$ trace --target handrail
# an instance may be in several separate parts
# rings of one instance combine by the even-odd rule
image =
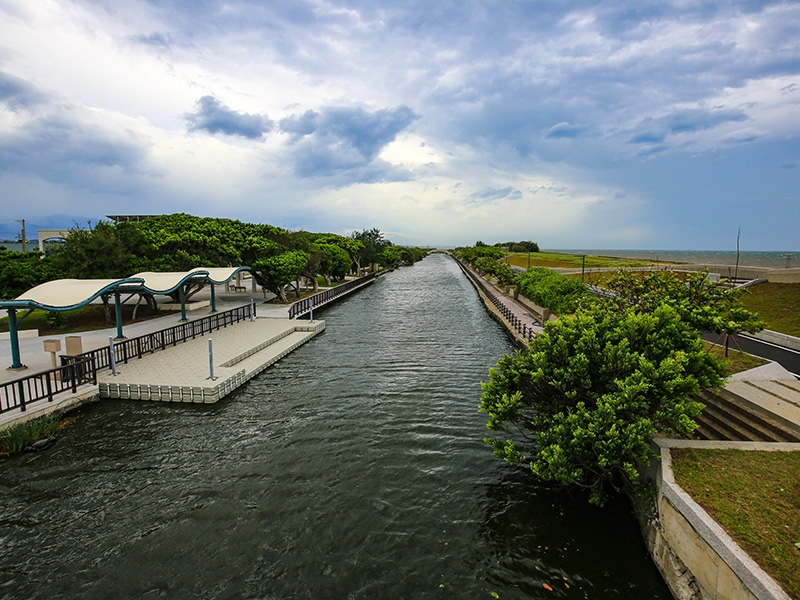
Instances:
[[[47,399],[53,402],[53,396],[68,389],[75,393],[78,385],[89,383],[96,384],[98,370],[110,367],[110,348],[106,346],[74,356],[60,355],[61,366],[8,382],[0,384],[0,413],[18,409],[25,412],[27,404],[39,400]],[[256,316],[255,304],[250,304],[183,323],[137,337],[114,342],[115,362],[126,363],[130,360],[206,334],[212,331]]]
[[[125,363],[134,358],[140,358],[144,355],[175,345],[249,318],[255,316],[255,304],[249,304],[194,320],[184,322],[172,327],[133,338],[115,341],[114,345],[115,363]],[[84,358],[93,357],[97,370],[111,366],[109,345],[74,356],[61,355],[62,366]]]
[[[515,315],[503,301],[488,287],[483,279],[475,275],[473,271],[462,263],[457,257],[451,255],[471,281],[475,284],[492,303],[507,323],[526,340],[529,342],[535,337],[536,333],[534,329],[530,327]]]
[[[369,275],[347,282],[305,298],[294,303],[289,310],[289,318],[293,319],[299,316],[307,313],[314,308],[319,307],[332,301],[336,298],[342,295],[350,292],[376,279],[378,275],[374,272]]]
[[[93,357],[88,357],[81,360],[73,361],[66,365],[45,371],[32,374],[28,376],[8,382],[0,384],[0,413],[7,412],[18,408],[22,412],[26,411],[27,405],[35,401],[46,399],[51,403],[57,394],[67,391],[77,393],[78,386],[90,383],[96,385],[96,368]]]

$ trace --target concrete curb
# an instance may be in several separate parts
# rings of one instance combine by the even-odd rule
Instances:
[[[780,346],[800,351],[800,338],[777,332],[769,330],[763,330],[755,334],[739,334],[745,337],[751,337]]]

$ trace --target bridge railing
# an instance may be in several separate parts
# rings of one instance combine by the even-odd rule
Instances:
[[[79,386],[86,384],[96,384],[96,369],[93,357],[87,357],[53,369],[32,374],[0,385],[0,413],[18,409],[24,413],[28,404],[45,399],[52,402],[57,394],[68,391],[76,393]]]
[[[0,385],[0,413],[16,409],[24,411],[27,404],[47,398],[51,402],[55,394],[69,390],[75,393],[78,386],[87,383],[96,384],[97,371],[111,366],[109,345],[72,356],[60,355],[61,367],[37,373],[18,379]],[[114,341],[115,362],[122,363],[152,353],[230,325],[256,316],[255,304],[250,304],[214,314],[198,319],[181,323],[175,326],[133,338]]]
[[[289,309],[289,318],[293,319],[304,314],[309,313],[312,308],[319,307],[330,302],[341,295],[348,293],[376,279],[378,274],[372,273],[363,277],[352,280],[295,302]]]

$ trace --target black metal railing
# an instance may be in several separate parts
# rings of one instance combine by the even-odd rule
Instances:
[[[372,273],[369,275],[356,279],[350,281],[328,289],[298,301],[293,304],[289,310],[289,318],[293,319],[304,314],[309,313],[312,308],[320,307],[332,301],[342,295],[353,291],[373,281],[377,278],[378,274]]]
[[[79,386],[86,384],[96,384],[96,368],[93,357],[89,357],[46,371],[37,373],[12,381],[0,384],[0,413],[6,412],[16,409],[24,412],[27,405],[33,402],[46,399],[51,403],[57,394],[68,391],[76,393]]]
[[[495,293],[487,284],[484,279],[475,274],[469,267],[465,265],[457,258],[451,255],[454,260],[458,263],[467,276],[482,292],[495,307],[510,327],[518,333],[525,340],[529,342],[534,338],[536,334],[535,330],[516,315]]]
[[[87,383],[96,384],[97,371],[111,366],[109,345],[101,348],[73,356],[60,355],[61,367],[37,373],[15,380],[0,384],[0,413],[18,408],[23,412],[29,403],[45,399],[52,401],[55,394],[69,390],[75,393],[78,386]],[[256,316],[255,304],[251,304],[211,315],[137,337],[114,342],[115,362],[126,363],[131,359],[155,352],[224,327],[251,318]]]
[[[250,304],[226,311],[214,314],[198,319],[184,322],[172,327],[133,338],[115,341],[114,345],[115,363],[125,363],[134,358],[140,358],[144,355],[173,346],[213,331],[250,318],[251,314],[255,318],[255,304]],[[91,357],[98,370],[111,366],[109,345],[101,348],[89,351],[73,356],[61,355],[61,363],[65,365]]]

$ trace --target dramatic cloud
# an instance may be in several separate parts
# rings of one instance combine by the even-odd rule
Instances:
[[[543,247],[612,247],[725,248],[739,226],[750,248],[797,249],[796,223],[800,221],[800,3],[777,0],[712,0],[702,3],[580,0],[576,2],[418,2],[302,0],[281,3],[252,0],[165,1],[56,0],[0,2],[0,198],[26,198],[27,218],[45,217],[66,204],[79,215],[181,211],[262,221],[285,227],[343,232],[378,226],[399,243],[445,244],[534,239]]]
[[[418,117],[406,105],[393,109],[386,109],[370,112],[362,108],[326,107],[319,112],[307,111],[301,115],[291,115],[279,122],[280,129],[289,135],[296,172],[302,177],[327,176],[339,171],[362,169],[373,163],[380,152]],[[360,182],[380,180],[391,175],[393,169],[388,165],[379,165],[357,178]]]
[[[213,134],[220,133],[230,136],[237,136],[249,139],[260,140],[273,129],[273,122],[264,115],[242,113],[234,111],[220,103],[214,96],[203,96],[197,102],[197,108],[195,112],[186,114],[187,127],[189,132],[202,131]]]

